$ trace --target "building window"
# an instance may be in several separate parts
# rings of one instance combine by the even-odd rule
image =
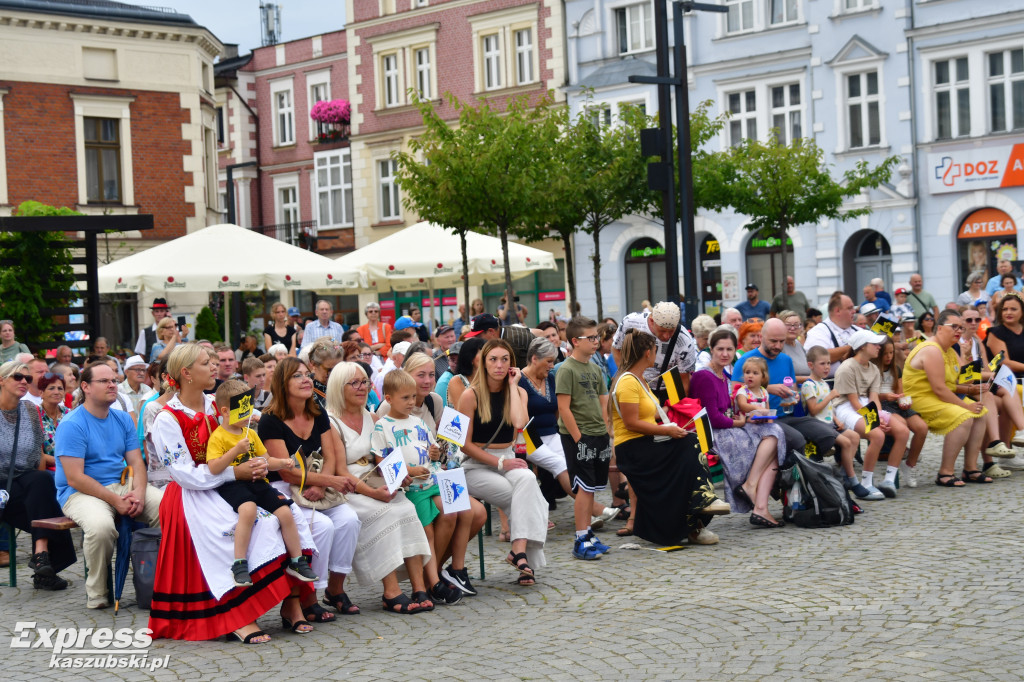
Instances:
[[[217,138],[218,146],[222,147],[226,146],[226,130],[227,128],[225,118],[225,112],[224,107],[217,107],[216,112],[216,120]]]
[[[597,105],[589,108],[588,113],[591,123],[597,128],[604,128],[611,125],[612,119],[612,109],[610,105]]]
[[[294,116],[293,95],[291,89],[281,90],[275,93],[276,118],[277,126],[278,138],[277,142],[279,146],[291,144],[295,142],[294,129]]]
[[[533,53],[532,30],[528,28],[515,31],[516,57],[516,77],[518,85],[534,82],[533,67]]]
[[[647,2],[615,10],[620,54],[651,49],[654,45],[652,6]]]
[[[731,33],[754,30],[754,0],[725,0],[725,3],[728,8],[727,17],[727,32]]]
[[[769,20],[771,25],[776,25],[798,21],[798,4],[797,0],[769,0]]]
[[[484,68],[484,90],[490,90],[497,89],[502,87],[502,68],[499,34],[495,34],[486,35],[482,37]]]
[[[970,134],[970,98],[967,56],[952,59],[935,62],[933,66],[936,116],[936,139],[948,139]]]
[[[756,93],[754,89],[742,92],[728,94],[728,109],[730,113],[729,124],[729,140],[730,146],[735,147],[739,145],[743,139],[757,139],[756,108]]]
[[[422,100],[428,100],[432,97],[431,84],[432,80],[431,75],[431,71],[430,50],[428,46],[415,50],[417,92]]]
[[[1015,49],[988,54],[988,80],[990,119],[990,125],[992,132],[1024,129],[1024,49]]]
[[[862,73],[846,75],[848,141],[851,148],[879,145],[881,140],[880,127],[880,104],[878,74],[877,70]]]
[[[86,168],[87,200],[91,203],[120,202],[122,197],[120,160],[121,152],[119,129],[119,120],[115,119],[87,117],[83,119],[84,131]]]
[[[875,7],[877,0],[843,0],[843,7],[845,11],[854,11],[868,9]]]
[[[319,226],[347,226],[353,224],[353,199],[351,159],[349,148],[315,155],[316,173],[316,191],[318,206]]]
[[[318,82],[310,85],[309,88],[310,95],[308,104],[310,111],[316,103],[330,99],[329,82]],[[319,121],[313,121],[315,124],[314,137],[327,133],[327,126],[323,123]]]
[[[786,145],[802,137],[802,111],[800,87],[799,83],[774,86],[770,87],[772,127],[776,129],[776,135],[780,143]]]
[[[397,220],[401,218],[399,189],[396,178],[397,164],[393,159],[387,159],[379,162],[380,212],[381,220]]]
[[[299,223],[299,207],[297,187],[292,186],[278,188],[278,223],[284,225],[293,225]]]
[[[398,55],[395,53],[383,55],[381,61],[382,67],[384,99],[384,107],[390,107],[397,106],[400,102],[400,92],[398,62]]]

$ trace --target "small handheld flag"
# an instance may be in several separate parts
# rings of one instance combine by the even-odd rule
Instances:
[[[966,364],[961,369],[956,383],[967,384],[980,383],[981,379],[981,359]]]
[[[706,409],[702,408],[693,418],[696,434],[700,443],[701,452],[706,453],[710,451],[714,445],[713,430]]]
[[[988,365],[989,371],[993,372],[997,372],[1004,358],[1004,352],[1000,351],[991,359]]]
[[[256,390],[252,390],[231,397],[229,403],[229,424],[235,424],[250,418],[253,412],[255,396]]]
[[[661,375],[667,394],[667,404],[674,405],[687,396],[686,395],[682,380],[678,367],[674,367]]]
[[[299,488],[300,492],[304,490],[307,471],[307,466],[303,451],[301,446],[299,446],[295,453],[292,455],[292,459],[300,474],[300,479]]]
[[[878,334],[885,334],[891,338],[898,324],[896,320],[884,314],[879,316],[871,327],[871,331]]]
[[[526,445],[526,454],[529,455],[536,451],[543,443],[540,435],[538,432],[538,428],[533,419],[532,418],[523,431],[524,440]]]
[[[857,413],[863,416],[865,421],[865,435],[870,432],[872,428],[878,426],[879,422],[879,415],[877,406],[872,401],[857,411]]]

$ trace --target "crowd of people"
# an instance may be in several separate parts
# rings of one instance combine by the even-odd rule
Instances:
[[[3,521],[32,534],[33,586],[49,591],[67,588],[60,572],[77,561],[69,532],[34,528],[31,521],[66,515],[82,529],[86,563],[99,567],[111,562],[119,515],[162,528],[150,623],[155,636],[196,640],[228,635],[250,645],[270,641],[255,619],[279,603],[283,627],[298,633],[361,611],[344,589],[350,576],[362,585],[381,583],[381,608],[400,615],[424,612],[477,594],[466,567],[467,546],[488,520],[484,502],[497,509],[508,563],[519,586],[535,585],[546,566],[549,513],[566,495],[573,500],[573,557],[598,561],[611,549],[595,533],[612,520],[626,521],[615,533],[661,544],[717,544],[713,516],[743,512],[757,528],[780,528],[785,522],[771,509],[781,470],[798,457],[832,460],[847,488],[861,501],[894,498],[899,486],[919,486],[918,462],[928,432],[943,436],[942,457],[934,482],[941,488],[990,483],[1024,467],[1013,448],[1024,435],[1024,409],[1015,387],[993,381],[1001,365],[1024,377],[1024,304],[1017,283],[984,296],[981,278],[970,276],[964,296],[940,309],[917,274],[890,295],[878,280],[864,288],[861,305],[837,290],[822,311],[810,307],[791,279],[769,305],[751,283],[743,304],[684,323],[678,305],[663,301],[617,320],[554,317],[531,329],[502,308],[493,316],[474,300],[468,322],[429,329],[414,311],[386,324],[377,303],[365,305],[365,323],[345,329],[327,301],[316,302],[316,317],[303,325],[298,310],[275,303],[263,334],[245,336],[238,348],[185,337],[162,298],[153,302],[153,324],[141,331],[132,356],[115,358],[101,337],[83,360],[61,346],[50,365],[17,342],[12,322],[0,321],[0,477]],[[468,510],[446,514],[434,473],[461,467],[471,500]],[[704,448],[691,420],[681,419],[670,395],[703,407],[713,431],[713,446]],[[436,436],[446,406],[459,411],[469,422],[464,445],[456,447]],[[390,493],[377,465],[397,449],[409,469],[401,488]],[[92,570],[84,586],[89,609],[111,604],[103,570]],[[251,423],[232,424],[230,402],[248,392],[255,400]],[[712,486],[709,454],[723,464],[724,501]],[[961,367],[975,360],[980,372],[965,380]],[[887,332],[871,329],[880,316],[892,322]],[[611,506],[595,498],[611,487]]]

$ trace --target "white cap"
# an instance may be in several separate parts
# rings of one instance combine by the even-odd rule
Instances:
[[[136,366],[147,366],[148,368],[148,363],[139,355],[134,355],[127,360],[124,365],[125,370],[132,368]]]
[[[408,351],[411,345],[411,343],[407,341],[403,341],[393,346],[391,350],[391,354],[401,354],[404,356]]]
[[[872,343],[876,344],[884,342],[887,337],[887,335],[877,334],[865,329],[861,329],[853,334],[849,340],[849,344],[854,351],[857,350],[867,343]]]
[[[675,328],[679,325],[680,315],[680,310],[679,306],[670,302],[662,301],[655,305],[650,315],[656,326],[666,329],[671,329]]]
[[[868,315],[874,313],[882,311],[874,302],[867,302],[861,306],[859,310],[860,314]]]

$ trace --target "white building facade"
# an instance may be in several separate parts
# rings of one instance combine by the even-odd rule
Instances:
[[[1012,0],[981,3],[956,0],[722,0],[727,14],[699,13],[683,19],[689,60],[690,107],[711,100],[711,114],[730,112],[729,120],[710,148],[723,150],[747,137],[814,138],[837,177],[863,160],[874,166],[893,154],[902,159],[888,183],[857,198],[850,206],[870,205],[871,215],[848,221],[828,221],[791,229],[786,268],[813,305],[822,306],[837,288],[861,301],[861,289],[872,277],[882,277],[891,291],[919,271],[940,304],[960,294],[967,268],[993,270],[996,256],[1016,256],[1024,201],[1024,168],[1013,170],[1024,139],[1024,11]],[[658,109],[656,87],[628,83],[629,75],[654,75],[653,0],[570,0],[566,3],[571,107],[578,112],[591,96],[603,120],[613,124],[621,103],[641,103],[652,113]],[[697,211],[695,263],[680,266],[697,268],[702,311],[711,313],[745,298],[744,286],[755,282],[766,301],[782,289],[782,250],[778,240],[749,232],[743,215]],[[625,283],[618,288],[603,287],[604,314],[617,318],[665,294],[662,225],[645,217],[631,216],[600,233],[602,279]],[[579,288],[583,311],[593,311],[593,239],[581,233],[576,238]]]

